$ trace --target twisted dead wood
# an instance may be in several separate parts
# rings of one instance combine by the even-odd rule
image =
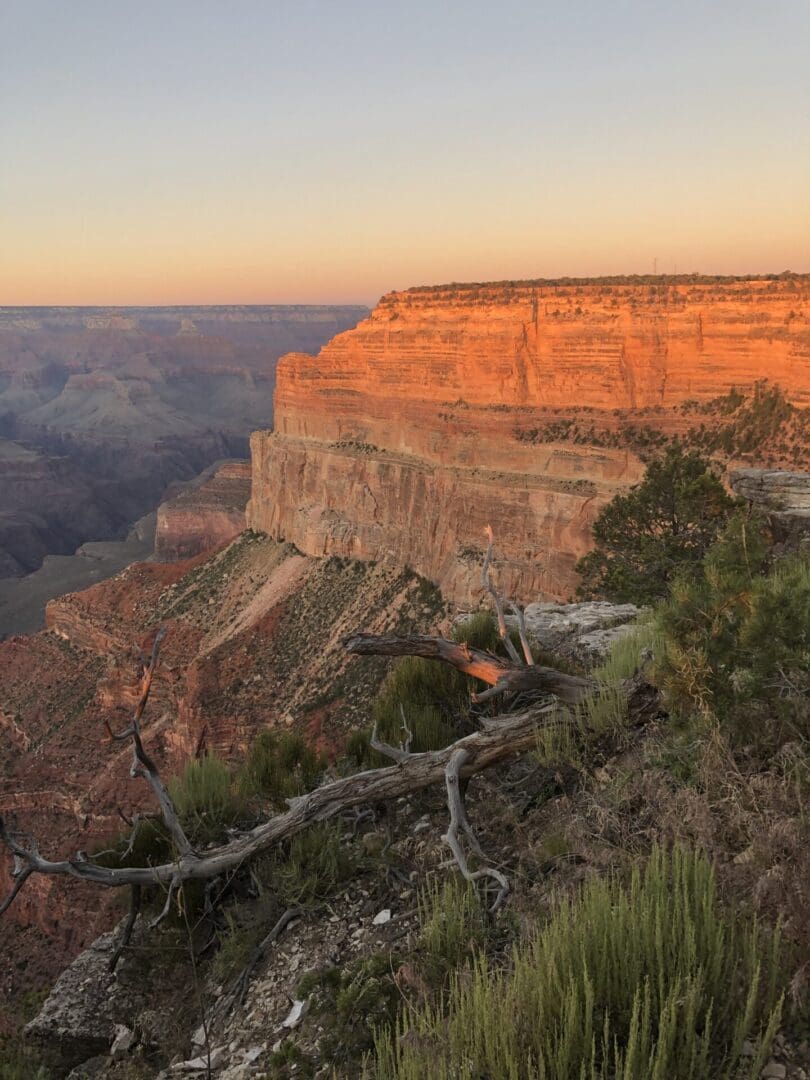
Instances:
[[[176,860],[152,867],[108,868],[97,864],[83,852],[65,860],[50,860],[40,855],[36,843],[0,818],[0,840],[15,858],[14,884],[0,911],[7,909],[30,875],[64,876],[106,887],[169,885],[174,889],[187,880],[203,880],[234,870],[257,855],[305,829],[310,824],[330,819],[352,807],[394,799],[445,781],[447,767],[454,753],[461,748],[468,752],[458,773],[464,779],[535,746],[539,726],[560,721],[560,710],[552,704],[490,719],[489,730],[473,733],[442,750],[413,754],[401,764],[370,770],[333,781],[291,801],[290,810],[274,816],[243,835],[200,854],[194,850],[179,854]]]
[[[553,695],[565,704],[572,707],[580,704],[596,690],[596,684],[590,679],[566,674],[550,667],[535,665],[528,666],[446,638],[421,635],[402,637],[391,635],[374,635],[356,633],[343,640],[344,647],[351,653],[360,655],[415,656],[446,663],[465,674],[490,684],[490,688],[473,695],[472,700],[476,702],[485,701],[506,692],[536,691]]]

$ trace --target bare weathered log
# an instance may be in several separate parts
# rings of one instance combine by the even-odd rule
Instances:
[[[393,766],[366,771],[333,781],[295,800],[288,811],[274,816],[240,837],[201,853],[191,851],[179,854],[177,860],[152,867],[112,868],[101,866],[82,854],[61,861],[43,858],[31,840],[0,819],[0,840],[15,857],[15,883],[1,910],[6,910],[22,887],[20,876],[26,879],[33,875],[64,876],[110,888],[163,885],[172,889],[189,880],[204,880],[237,868],[258,854],[295,835],[313,823],[328,820],[355,806],[387,801],[445,781],[447,766],[455,750],[464,749],[468,752],[458,774],[462,778],[468,777],[535,746],[539,726],[560,721],[559,711],[553,704],[503,716],[490,730],[476,732],[441,750],[410,755],[408,760]]]
[[[551,694],[569,706],[579,705],[596,690],[596,684],[591,679],[569,675],[549,667],[538,665],[527,666],[470,646],[440,637],[420,635],[405,637],[356,633],[343,640],[344,647],[351,653],[361,655],[416,656],[446,663],[464,673],[489,684],[491,688],[474,695],[472,700],[481,702],[506,692],[536,691]]]

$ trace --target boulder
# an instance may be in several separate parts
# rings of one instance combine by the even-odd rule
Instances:
[[[603,601],[590,601],[581,603],[565,604],[542,602],[528,604],[524,611],[527,630],[531,643],[546,652],[590,666],[603,660],[614,642],[629,633],[643,610],[632,604],[615,604]],[[516,628],[517,622],[515,616],[506,616],[509,628]]]
[[[776,540],[788,548],[794,548],[804,541],[810,541],[810,474],[776,470],[747,468],[735,470],[730,477],[731,486],[735,493],[766,513]]]
[[[25,1028],[25,1034],[40,1047],[47,1057],[57,1059],[66,1070],[97,1056],[108,1054],[114,1041],[120,1038],[122,1031],[142,1005],[136,990],[123,984],[115,973],[109,971],[108,966],[120,929],[104,934],[83,951],[59,977],[38,1014]]]

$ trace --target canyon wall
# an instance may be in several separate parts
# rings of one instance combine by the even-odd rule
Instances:
[[[232,540],[245,529],[245,507],[249,497],[251,468],[248,461],[230,461],[211,467],[195,482],[184,487],[178,494],[169,496],[158,506],[155,541],[155,556],[158,561],[171,561],[188,558],[214,549]]]
[[[274,432],[255,432],[251,444],[253,475],[248,525],[294,543],[302,552],[398,561],[435,580],[450,598],[465,604],[475,599],[471,565],[480,560],[486,523],[495,528],[502,587],[521,598],[567,598],[575,586],[574,564],[589,546],[591,522],[608,499],[644,475],[643,442],[697,431],[697,420],[723,423],[729,395],[750,393],[763,380],[780,387],[794,407],[810,407],[810,277],[785,276],[775,279],[647,283],[509,283],[415,289],[385,296],[368,319],[332,340],[315,358],[296,353],[283,357],[277,371]]]

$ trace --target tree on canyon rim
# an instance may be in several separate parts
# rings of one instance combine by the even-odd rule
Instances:
[[[707,551],[717,539],[737,504],[727,493],[708,460],[695,451],[686,451],[677,441],[663,456],[650,464],[643,480],[625,495],[618,495],[602,509],[593,526],[594,549],[579,561],[576,568],[582,578],[577,593],[584,599],[597,598],[645,605],[663,599],[676,575],[691,567],[698,567]]]

